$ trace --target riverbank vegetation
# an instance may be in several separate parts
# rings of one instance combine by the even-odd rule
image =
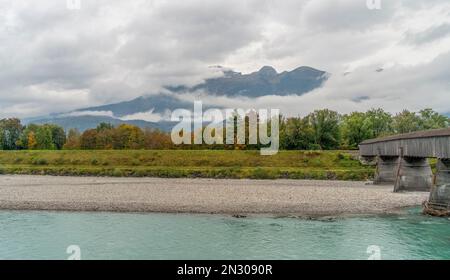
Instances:
[[[142,177],[147,176],[169,178],[215,178],[288,179],[313,179],[364,180],[371,178],[374,171],[373,167],[362,166],[357,159],[355,153],[340,151],[281,151],[275,156],[262,157],[258,151],[185,150],[76,150],[48,151],[42,150],[30,151],[25,150],[21,151],[0,151],[0,173],[5,174],[67,175],[86,176],[115,176]]]
[[[423,110],[419,112],[404,111],[394,116],[380,109],[370,110],[364,113],[358,112],[342,115],[330,110],[325,109],[316,111],[304,117],[286,118],[280,118],[280,150],[317,150],[356,149],[359,143],[367,139],[396,134],[423,130],[449,127],[449,118],[430,109]],[[2,119],[0,123],[0,149],[7,150],[59,150],[63,149],[72,150],[100,150],[155,149],[174,149],[251,150],[260,149],[261,145],[173,145],[169,133],[150,129],[142,129],[136,126],[125,124],[115,127],[104,122],[95,128],[81,132],[73,129],[66,131],[61,127],[54,124],[45,124],[41,125],[31,124],[23,126],[19,119]]]

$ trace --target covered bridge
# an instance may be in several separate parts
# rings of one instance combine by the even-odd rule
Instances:
[[[374,162],[377,166],[374,184],[390,183],[394,184],[394,191],[430,191],[433,187],[432,197],[436,203],[450,204],[450,128],[424,131],[391,136],[363,141],[359,146],[361,160],[364,162]],[[437,173],[433,175],[429,162],[429,158],[437,158]]]

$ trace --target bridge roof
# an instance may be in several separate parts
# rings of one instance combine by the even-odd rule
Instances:
[[[390,136],[363,141],[360,145],[367,145],[379,143],[399,140],[412,139],[424,138],[443,137],[450,136],[450,128],[447,128],[443,129],[438,129],[422,131],[415,132],[397,135]]]

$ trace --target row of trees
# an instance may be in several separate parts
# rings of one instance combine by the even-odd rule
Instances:
[[[63,128],[54,124],[42,124],[44,125],[30,124],[24,127],[18,118],[0,120],[0,149],[5,150],[21,150],[25,149],[34,150],[86,149],[167,149],[172,147],[170,136],[166,133],[148,129],[143,130],[136,126],[125,124],[115,127],[110,124],[102,123],[95,129],[86,130],[82,133],[75,129],[72,129],[66,134]]]
[[[145,129],[143,130],[139,127],[127,124],[123,124],[116,127],[106,123],[102,123],[95,129],[91,129],[84,131],[81,135],[77,130],[71,129],[68,133],[67,142],[64,147],[67,149],[169,149],[173,147],[170,136],[169,134],[157,130]]]
[[[316,111],[305,117],[281,118],[280,129],[280,148],[285,150],[318,149],[355,149],[363,140],[394,134],[449,127],[449,118],[430,109],[423,110],[417,113],[406,111],[393,115],[381,109],[375,109],[364,112],[354,112],[350,114],[341,115],[334,111],[325,109]],[[52,124],[37,125],[33,124],[23,126],[19,119],[1,119],[0,124],[0,148],[4,150],[33,149],[170,149],[174,148],[189,149],[195,148],[218,149],[227,148],[252,149],[259,148],[259,146],[240,145],[218,145],[210,146],[206,145],[198,146],[189,145],[173,146],[169,133],[148,129],[142,129],[136,126],[125,124],[115,127],[110,124],[102,123],[97,128],[87,130],[82,133],[74,129],[69,130],[67,135],[62,127]]]
[[[19,119],[15,118],[10,119],[4,119],[0,120],[0,148],[4,150],[33,149],[49,150],[54,149],[62,149],[66,141],[66,135],[64,130],[62,127],[52,124],[47,124],[41,125],[31,124],[27,126],[22,125]]]
[[[341,115],[336,112],[325,109],[326,110],[318,110],[303,118],[288,118],[283,120],[281,124],[280,139],[280,145],[282,149],[354,149],[358,147],[358,144],[365,140],[389,135],[406,133],[423,130],[445,128],[449,127],[450,123],[449,118],[436,112],[431,109],[426,109],[417,113],[405,110],[395,115],[388,113],[381,109],[373,109],[366,112],[354,112],[350,114]]]

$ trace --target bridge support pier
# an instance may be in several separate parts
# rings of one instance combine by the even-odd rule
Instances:
[[[394,192],[409,191],[430,191],[432,187],[433,183],[433,174],[429,163],[427,158],[409,157],[403,157],[399,159],[400,161],[396,170],[396,176],[395,183]]]
[[[377,159],[377,165],[374,182],[375,185],[386,184],[394,184],[395,182],[396,174],[396,170],[398,167],[399,157],[393,156],[379,156]]]
[[[434,208],[438,208],[450,209],[450,159],[439,159],[437,165],[437,171],[435,179],[435,183],[432,188],[429,201],[430,207]]]

